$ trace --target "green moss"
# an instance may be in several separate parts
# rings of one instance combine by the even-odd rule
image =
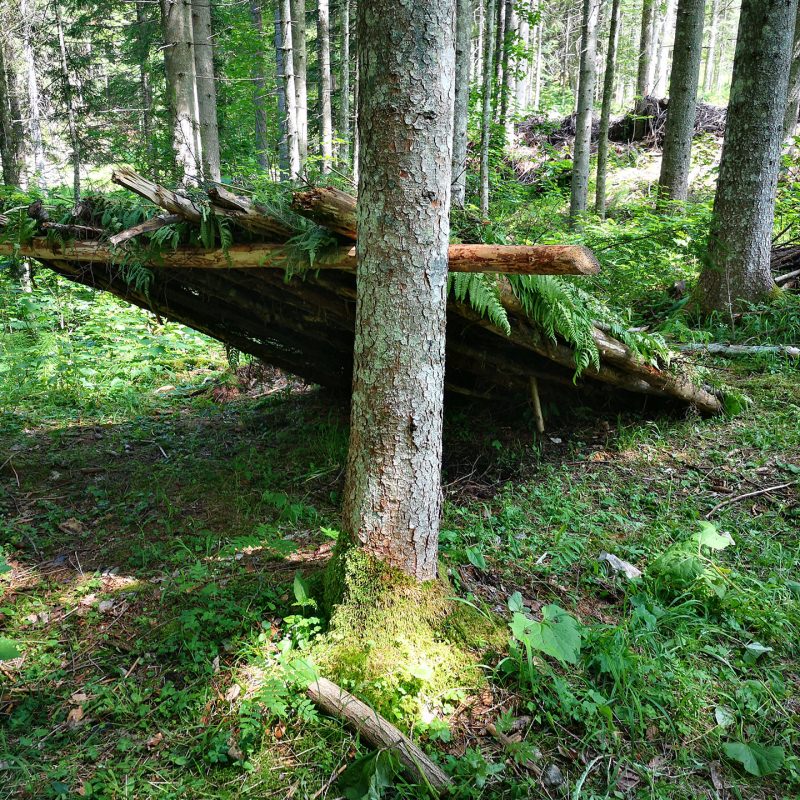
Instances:
[[[412,725],[419,719],[479,687],[484,679],[477,665],[488,644],[498,645],[504,634],[501,627],[469,607],[453,601],[453,590],[444,578],[421,583],[373,558],[358,547],[342,547],[336,553],[329,569],[326,602],[338,595],[340,601],[333,608],[328,632],[315,643],[313,657],[323,674],[352,691],[390,719]]]

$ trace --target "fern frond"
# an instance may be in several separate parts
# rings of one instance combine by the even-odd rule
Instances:
[[[507,314],[502,304],[496,276],[480,273],[450,273],[448,280],[450,290],[457,301],[462,302],[468,301],[470,306],[479,314],[487,319],[509,336],[511,331]]]

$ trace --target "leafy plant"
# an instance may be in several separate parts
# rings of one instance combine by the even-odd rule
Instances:
[[[728,742],[723,744],[723,750],[730,759],[739,762],[748,773],[757,777],[765,776],[776,772],[783,766],[785,759],[784,749],[779,746],[767,746],[752,742],[748,743],[740,742]]]

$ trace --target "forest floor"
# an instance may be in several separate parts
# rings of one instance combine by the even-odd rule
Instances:
[[[20,657],[0,663],[0,798],[333,798],[343,796],[335,776],[364,749],[340,723],[315,714],[301,696],[269,679],[281,648],[310,653],[324,620],[303,600],[304,581],[323,569],[334,543],[347,442],[347,403],[275,372],[232,371],[219,344],[43,274],[33,296],[11,298],[6,283],[0,353],[0,550],[11,569],[0,575],[0,635],[16,643]],[[576,616],[582,637],[579,663],[565,668],[544,655],[528,660],[506,644],[485,648],[479,685],[451,693],[413,727],[416,737],[450,770],[461,798],[793,798],[800,795],[800,437],[797,363],[764,356],[746,360],[706,359],[706,368],[753,401],[737,417],[705,419],[682,412],[596,410],[559,415],[556,405],[546,406],[547,433],[537,438],[527,409],[450,408],[447,417],[442,561],[458,598],[507,625],[510,605],[537,619],[545,604],[556,604]],[[735,542],[718,551],[680,549],[706,519]],[[409,679],[401,695],[382,698],[385,712],[406,725],[416,685]],[[800,308],[773,312],[771,329],[790,339],[800,332]],[[603,551],[633,564],[644,574],[632,581],[605,568]],[[739,340],[764,341],[765,311]],[[398,797],[422,797],[422,789],[397,784]]]

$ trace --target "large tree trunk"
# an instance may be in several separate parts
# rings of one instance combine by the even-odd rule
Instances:
[[[289,178],[294,181],[300,174],[302,163],[300,151],[294,66],[291,6],[291,0],[280,0],[281,16],[281,64],[284,78],[285,120],[286,139],[289,162]]]
[[[344,525],[347,533],[369,553],[422,581],[436,577],[441,496],[441,446],[447,277],[455,60],[454,29],[455,0],[425,0],[399,4],[391,0],[360,0],[358,11],[360,82],[359,100],[361,171],[358,200],[358,290],[350,442],[344,496]]]
[[[612,0],[611,15],[604,81],[598,148],[595,212],[603,219],[606,215],[606,184],[608,153],[609,142],[608,137],[616,67],[616,56],[619,36],[620,12],[620,0]]]
[[[483,75],[482,96],[481,139],[480,170],[480,210],[483,218],[488,220],[489,204],[489,158],[491,139],[492,107],[492,85],[494,73],[493,66],[494,41],[493,32],[495,17],[495,0],[488,0],[485,18],[484,35]]]
[[[794,31],[792,53],[787,102],[783,125],[783,141],[794,135],[800,113],[800,8],[799,6]]]
[[[318,0],[318,18],[317,35],[318,57],[319,87],[319,101],[321,121],[321,139],[322,173],[327,174],[331,172],[333,156],[333,137],[331,95],[330,33],[330,20],[328,0]]]
[[[591,134],[596,76],[597,31],[599,12],[599,0],[583,0],[580,71],[578,93],[578,113],[576,121],[576,134],[574,146],[570,208],[570,218],[574,220],[587,209]]]
[[[23,139],[20,133],[15,115],[14,106],[18,115],[19,109],[16,99],[16,78],[13,68],[12,60],[8,55],[7,41],[3,38],[0,42],[0,156],[2,160],[3,180],[4,184],[10,186],[20,186],[22,173],[23,159]]]
[[[698,298],[703,311],[723,310],[731,312],[743,301],[759,301],[770,295],[774,288],[770,267],[770,255],[776,190],[794,29],[797,11],[797,0],[742,0],[726,129],[713,214],[707,262],[698,284]]]
[[[350,0],[340,0],[341,28],[340,59],[339,104],[338,138],[341,142],[339,150],[339,161],[345,165],[349,164],[350,156],[350,9]]]
[[[190,0],[161,0],[161,6],[164,43],[164,56],[167,94],[172,124],[172,141],[180,182],[186,184],[197,183],[201,173],[201,156],[198,123],[191,7]]]
[[[457,0],[456,23],[456,61],[452,174],[453,174],[452,203],[462,208],[465,202],[466,192],[467,148],[467,131],[469,112],[470,78],[470,66],[471,56],[470,43],[473,20],[472,0]]]
[[[720,9],[720,0],[712,0],[710,13],[708,46],[705,63],[703,81],[703,91],[705,95],[709,95],[713,90],[715,83],[715,73],[717,56],[718,36]]]
[[[35,11],[32,1],[29,5],[28,0],[20,0],[20,11],[22,38],[22,53],[26,71],[29,113],[29,130],[33,163],[33,170],[41,187],[45,187],[45,173],[46,167],[42,133],[38,78],[36,72],[36,64],[33,43],[33,23]]]
[[[308,152],[308,110],[307,85],[306,11],[305,0],[290,0],[292,57],[293,61],[295,109],[297,132],[297,143],[300,161],[300,172],[305,168]]]
[[[201,145],[203,176],[206,181],[221,182],[220,149],[214,65],[213,32],[212,28],[210,0],[194,0],[192,7],[192,22],[195,65],[197,105],[198,120]]]
[[[78,135],[71,80],[69,74],[69,70],[60,5],[56,2],[55,9],[56,23],[59,45],[61,73],[64,86],[64,94],[67,110],[69,135],[72,149],[73,189],[74,203],[76,208],[80,200],[80,167],[81,163],[80,142]]]
[[[670,82],[669,100],[658,196],[673,200],[686,200],[688,195],[692,143],[696,113],[697,94],[702,53],[705,0],[679,0],[677,14],[673,64]]]
[[[253,104],[255,120],[255,139],[256,159],[261,171],[269,171],[269,147],[267,135],[268,128],[267,107],[267,87],[264,69],[265,55],[263,44],[264,30],[261,0],[250,0],[250,11],[251,21],[255,35],[256,45],[252,67],[253,95]]]

